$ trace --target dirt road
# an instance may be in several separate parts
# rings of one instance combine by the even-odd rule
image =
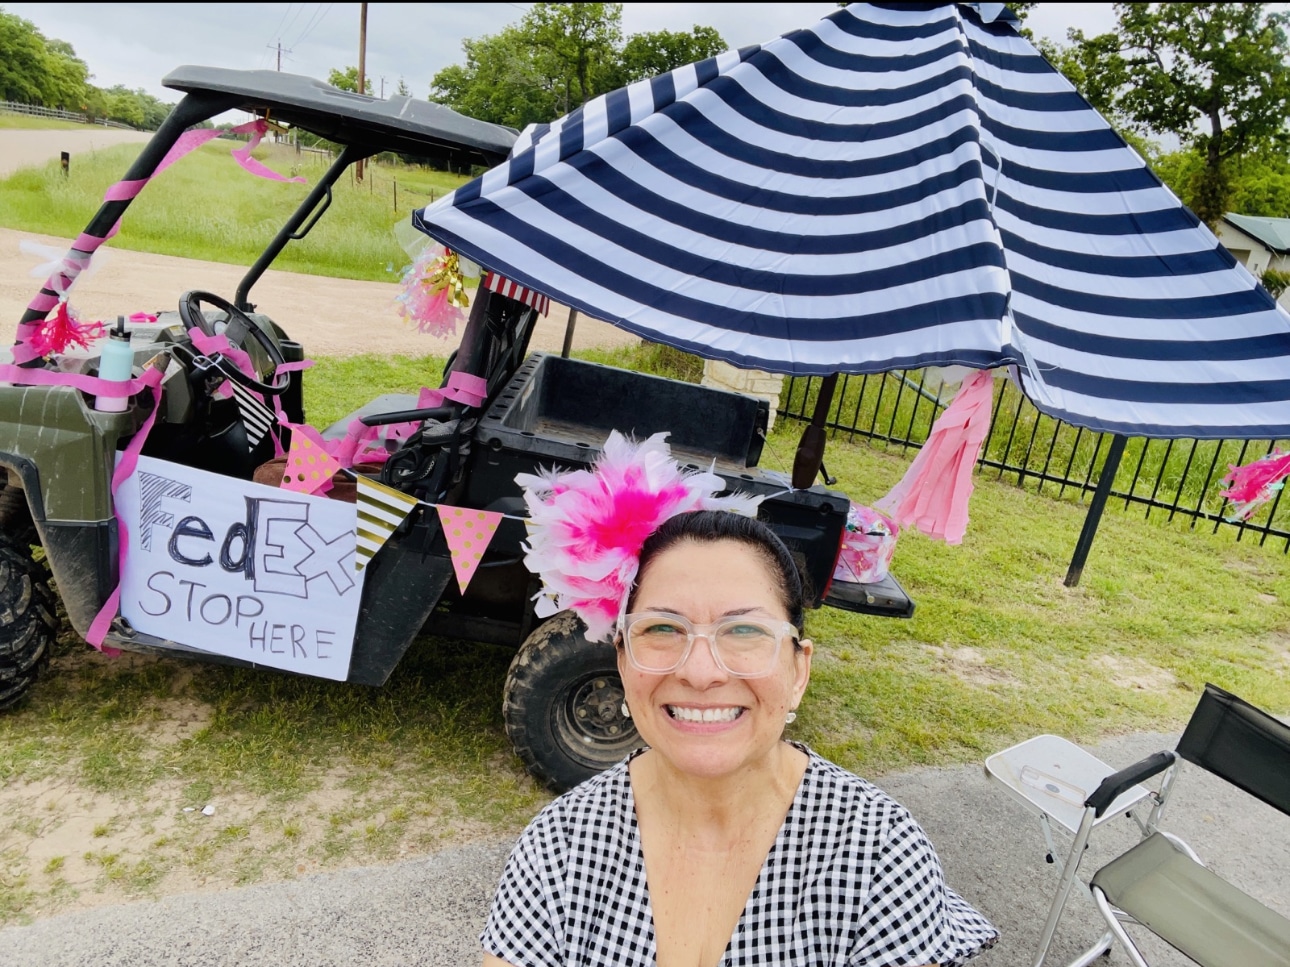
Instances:
[[[0,129],[0,177],[5,177],[22,167],[42,164],[58,158],[62,150],[71,154],[71,163],[75,165],[77,155],[125,143],[144,143],[151,137],[150,133],[87,125],[84,130],[64,129],[52,130]]]
[[[269,270],[252,291],[252,300],[304,346],[309,356],[346,355],[368,353],[392,355],[445,355],[456,346],[456,338],[436,339],[409,329],[395,313],[396,284],[336,279]],[[115,249],[109,241],[96,257],[96,272],[76,286],[72,302],[83,320],[112,320],[119,314],[175,308],[181,294],[196,288],[232,299],[246,267]],[[86,131],[0,130],[0,177],[19,166],[43,163],[63,151],[86,151],[123,141],[146,140],[147,134],[106,129]],[[66,249],[70,240],[0,229],[0,345],[10,345],[20,316],[42,281],[30,274],[43,260],[20,252],[21,239]],[[639,339],[609,325],[582,317],[576,325],[574,349],[634,345]],[[567,308],[553,304],[549,316],[538,321],[530,349],[558,352],[562,347],[568,316]]]
[[[252,300],[304,346],[309,357],[363,353],[394,355],[445,355],[457,345],[457,338],[440,339],[420,334],[403,323],[395,311],[396,284],[336,279],[269,270],[252,291]],[[83,320],[112,320],[119,314],[175,308],[182,293],[197,288],[231,299],[246,267],[113,249],[110,244],[101,251],[97,272],[75,288],[72,303]],[[12,343],[18,320],[42,281],[29,274],[41,261],[19,250],[22,238],[64,249],[70,241],[0,229],[0,346]],[[633,345],[638,338],[601,322],[580,317],[575,328],[574,349]],[[550,314],[539,321],[530,346],[531,350],[560,352],[569,310],[553,303]]]

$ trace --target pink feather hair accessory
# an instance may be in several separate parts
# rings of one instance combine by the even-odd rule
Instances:
[[[525,563],[544,583],[536,599],[535,613],[543,618],[571,608],[586,623],[588,640],[609,640],[638,570],[640,552],[646,539],[665,521],[678,514],[699,510],[727,510],[754,516],[761,497],[740,494],[718,497],[727,485],[714,471],[684,470],[671,455],[663,432],[636,443],[613,430],[590,470],[520,474],[514,479],[524,489],[529,515]]]

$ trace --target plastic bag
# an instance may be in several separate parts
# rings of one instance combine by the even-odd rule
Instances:
[[[833,579],[855,583],[866,584],[879,582],[885,578],[895,549],[899,528],[889,517],[873,509],[852,502],[849,509],[846,528]]]

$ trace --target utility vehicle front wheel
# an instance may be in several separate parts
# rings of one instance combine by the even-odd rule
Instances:
[[[39,537],[33,521],[24,491],[6,480],[4,472],[0,470],[0,530],[12,536],[19,545],[39,544]]]
[[[58,630],[54,596],[47,582],[47,571],[32,558],[30,546],[19,542],[13,536],[0,531],[0,711],[16,705],[30,688],[49,659],[50,651]]]
[[[509,669],[504,690],[503,709],[506,731],[515,750],[535,778],[560,793],[614,764],[641,743],[633,722],[622,714],[623,690],[613,645],[585,640],[585,627],[573,612],[564,612],[539,625],[522,645]]]

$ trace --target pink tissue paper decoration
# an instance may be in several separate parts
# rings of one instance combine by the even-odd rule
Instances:
[[[40,357],[64,353],[68,348],[73,346],[87,350],[91,343],[106,335],[102,322],[84,323],[80,322],[66,300],[60,300],[52,313],[28,336],[26,343]]]
[[[479,566],[483,555],[503,517],[502,513],[471,509],[446,505],[436,505],[460,590],[464,594],[469,583]]]
[[[727,510],[754,515],[760,498],[745,495],[715,496],[726,489],[725,481],[714,472],[684,471],[672,457],[663,432],[637,443],[613,430],[590,470],[517,475],[516,482],[524,491],[529,514],[525,564],[544,582],[536,598],[535,613],[542,618],[572,608],[587,626],[587,640],[608,640],[637,573],[639,555],[644,541],[665,521],[680,513],[702,509]]]
[[[894,521],[878,511],[852,502],[849,509],[846,527],[833,577],[836,580],[860,584],[876,583],[885,579],[895,549],[899,528]]]
[[[333,475],[342,468],[340,461],[330,454],[319,432],[309,425],[293,424],[291,445],[288,453],[282,488],[305,494],[322,495],[333,486]]]
[[[1229,465],[1229,472],[1220,482],[1221,496],[1232,504],[1232,509],[1227,516],[1227,520],[1246,520],[1261,506],[1271,500],[1284,485],[1284,478],[1290,474],[1290,454],[1276,450],[1244,466]]]
[[[965,379],[954,399],[933,425],[926,442],[900,482],[874,505],[886,512],[900,525],[912,524],[923,533],[951,544],[961,544],[968,522],[968,504],[974,488],[972,473],[990,426],[993,397],[992,371],[978,369]]]
[[[442,339],[455,334],[458,326],[466,317],[465,309],[469,306],[469,297],[465,291],[465,275],[478,275],[470,270],[474,263],[463,262],[455,252],[433,243],[425,247],[403,274],[395,303],[397,313],[406,322],[416,327],[416,331]]]

